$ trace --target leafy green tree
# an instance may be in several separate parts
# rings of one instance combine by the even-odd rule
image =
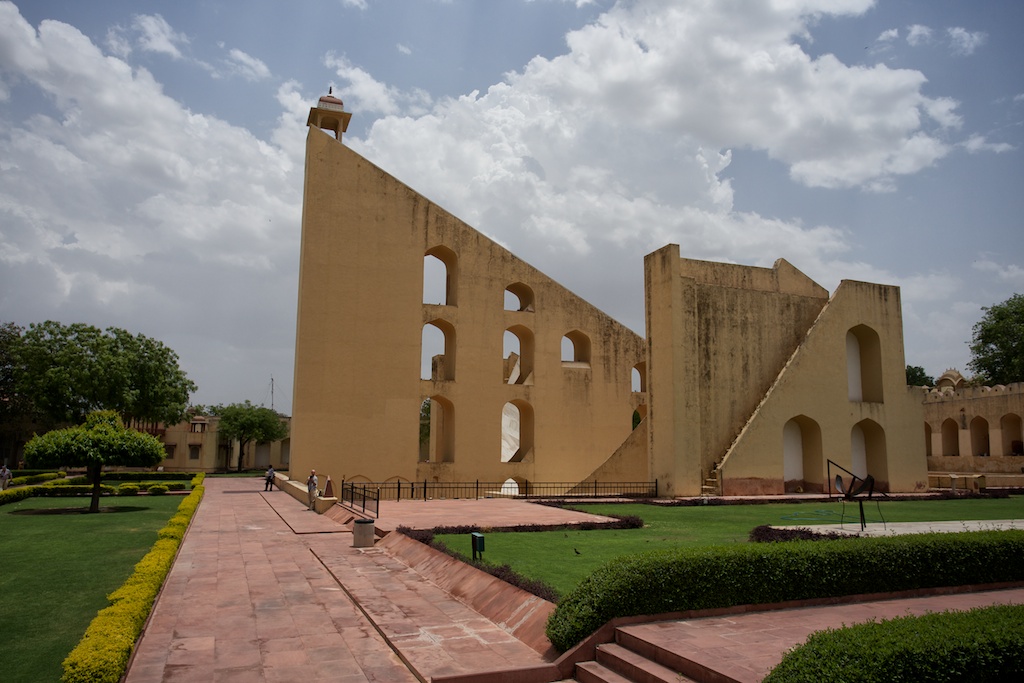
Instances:
[[[238,460],[238,471],[242,471],[245,448],[249,442],[268,442],[283,439],[288,435],[288,428],[281,415],[274,410],[261,406],[256,406],[247,400],[243,403],[237,403],[224,406],[216,406],[210,409],[211,414],[219,417],[218,433],[230,440],[238,440],[240,444],[240,454]]]
[[[149,467],[158,464],[165,456],[164,446],[157,438],[125,427],[115,411],[97,411],[89,414],[81,426],[51,431],[33,438],[25,446],[25,460],[31,468],[85,467],[93,487],[89,513],[99,512],[100,487],[103,466]]]
[[[922,386],[931,387],[935,385],[935,379],[928,375],[923,367],[906,365],[906,382],[908,386]]]
[[[984,315],[974,326],[970,350],[973,357],[967,365],[985,384],[1007,384],[1024,381],[1024,294],[1015,294],[1004,302],[988,307],[983,307]]]
[[[93,410],[114,410],[127,422],[162,422],[173,425],[183,419],[190,394],[198,389],[179,366],[176,353],[158,341],[111,327],[104,332],[95,327],[80,323],[65,325],[52,321],[30,325],[22,337],[15,366],[15,386],[18,392],[31,401],[38,412],[50,425],[79,423]]]

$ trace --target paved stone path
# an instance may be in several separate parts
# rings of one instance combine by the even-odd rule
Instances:
[[[205,481],[206,493],[182,545],[127,673],[126,683],[218,682],[362,681],[413,682],[438,677],[483,674],[545,664],[543,656],[379,547],[352,548],[352,533],[333,515],[317,515],[283,491],[262,492],[262,479],[210,478]],[[797,609],[636,625],[624,627],[742,681],[757,681],[792,647],[813,631],[869,619],[1005,602],[1024,603],[1024,589]],[[475,523],[483,527],[526,523],[555,524],[594,518],[578,513],[512,499],[383,502],[378,529]],[[1008,528],[1009,522],[981,522],[982,528]]]

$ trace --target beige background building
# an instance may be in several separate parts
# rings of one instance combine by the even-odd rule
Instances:
[[[782,259],[771,269],[683,260],[673,244],[646,257],[646,340],[628,329],[340,143],[349,116],[335,97],[324,97],[310,113],[307,141],[293,405],[293,479],[313,468],[337,481],[534,481],[557,482],[658,480],[662,495],[775,493],[825,490],[828,458],[861,476],[872,474],[881,490],[919,491],[927,486],[921,394],[906,387],[899,291],[894,287],[845,280],[833,296]],[[430,401],[429,433],[421,443],[421,404]],[[434,268],[443,274],[436,291],[424,282]],[[645,418],[633,429],[634,412]]]
[[[160,465],[166,471],[212,472],[237,469],[240,446],[239,441],[228,441],[222,438],[218,431],[219,417],[195,416],[175,425],[158,427],[156,434],[164,444],[167,456]],[[272,464],[276,470],[288,470],[290,454],[290,437],[279,441],[247,444],[243,457],[242,469],[265,469]]]
[[[949,485],[948,476],[935,476],[953,474],[987,474],[987,486],[1024,486],[1024,436],[1021,419],[1024,414],[1024,383],[992,386],[970,386],[958,371],[950,370],[937,379],[935,388],[922,388],[925,415],[924,430],[929,471],[933,474],[933,484],[944,487]]]

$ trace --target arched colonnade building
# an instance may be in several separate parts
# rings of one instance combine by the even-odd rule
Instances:
[[[861,475],[873,474],[880,488],[903,491],[924,489],[928,478],[919,426],[923,418],[920,394],[905,387],[899,290],[890,286],[844,280],[833,296],[781,258],[771,269],[681,259],[678,245],[669,245],[645,257],[646,330],[638,335],[341,143],[349,115],[335,97],[325,97],[311,110],[307,139],[291,446],[291,463],[297,477],[312,467],[336,480],[389,481],[658,481],[662,495],[737,494],[825,490],[827,458]]]

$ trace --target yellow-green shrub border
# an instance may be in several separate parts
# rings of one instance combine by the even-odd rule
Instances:
[[[123,585],[107,596],[111,605],[100,611],[87,628],[83,638],[64,660],[62,683],[117,683],[125,672],[134,646],[140,635],[164,580],[172,565],[185,531],[206,489],[202,484],[205,474],[199,473],[192,479],[192,492],[181,502],[176,513],[158,534],[159,538],[150,551],[135,565],[134,572]]]

